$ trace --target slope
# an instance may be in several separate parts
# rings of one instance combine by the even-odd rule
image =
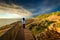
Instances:
[[[34,35],[35,36],[36,40],[55,40],[56,39],[56,40],[60,40],[60,38],[58,37],[57,36],[53,37],[52,38],[48,39],[49,38],[49,35],[50,35],[50,37],[53,35],[54,36],[54,35],[58,35],[59,36],[60,35],[60,12],[58,11],[57,12],[54,12],[49,14],[43,14],[36,17],[36,18],[39,19],[30,24],[27,26],[28,28]],[[49,32],[52,33],[52,35],[49,34]],[[48,34],[46,34],[47,32]],[[56,37],[58,38],[56,39]],[[55,32],[55,33],[52,32]],[[57,33],[57,34],[54,34]],[[40,34],[42,34],[40,35]],[[44,38],[46,38],[44,39]],[[38,21],[39,20],[39,21]],[[46,34],[46,35],[45,34]],[[48,34],[49,34],[49,35]],[[42,36],[41,36],[42,35]],[[47,36],[46,36],[47,35]],[[46,37],[45,36],[46,36]],[[47,37],[48,37],[48,38]],[[53,38],[53,39],[52,39]]]
[[[34,39],[31,32],[27,29],[23,29],[22,27],[22,23],[19,21],[14,23],[13,23],[9,25],[7,25],[3,27],[0,29],[1,33],[0,32],[1,37],[0,35],[0,40],[34,40]],[[34,19],[30,19],[31,21],[26,21],[26,25],[27,25],[32,22],[33,22],[33,20]]]

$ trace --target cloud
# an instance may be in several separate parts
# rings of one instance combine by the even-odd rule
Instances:
[[[45,7],[42,7],[39,12],[41,13],[45,13],[50,12],[56,7],[47,7],[49,8]]]
[[[37,15],[45,13],[49,13],[50,12],[56,8],[55,6],[48,7],[46,6],[41,6],[43,7],[38,7],[35,9],[30,9],[31,12],[32,10],[33,15]]]
[[[34,15],[38,15],[43,13],[48,13],[51,12],[52,10],[54,10],[59,7],[58,6],[60,6],[60,0],[52,0],[52,1],[51,0],[15,0],[15,1],[14,0],[11,0],[7,3],[11,5],[6,5],[6,6],[10,7],[9,9],[7,8],[8,9],[7,11],[9,10],[9,12],[8,13],[13,13],[14,12],[14,13],[17,13],[18,15],[30,16],[31,17],[33,15],[34,16]],[[24,8],[21,7],[20,5],[21,4]],[[13,4],[16,3],[16,5]],[[4,10],[7,10],[3,8]],[[19,5],[18,7],[17,5]],[[29,10],[27,11],[27,10]],[[25,11],[23,12],[23,11]],[[6,2],[5,2],[6,3]],[[5,4],[4,4],[5,5]],[[24,8],[25,8],[25,9]],[[60,8],[59,8],[60,9]],[[23,10],[24,9],[24,10]],[[29,11],[29,12],[28,12]],[[32,12],[32,13],[31,12]],[[27,13],[27,14],[26,14]]]
[[[32,3],[28,4],[28,7],[27,5],[26,7],[27,3],[24,7],[28,10],[34,14],[32,15],[38,15],[44,13],[49,13],[58,8],[59,5],[60,7],[60,0],[52,0],[54,1],[49,0],[45,0],[43,1],[39,2],[41,1],[34,3]],[[33,6],[31,5],[33,4]],[[60,8],[59,7],[59,9],[60,9]]]
[[[28,11],[21,6],[13,5],[15,4],[10,5],[4,4],[1,3],[0,8],[0,18],[21,18],[25,17],[26,18],[32,16],[32,13]],[[3,14],[5,15],[2,15]]]

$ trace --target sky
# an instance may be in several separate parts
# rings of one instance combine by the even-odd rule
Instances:
[[[13,0],[14,3],[18,5],[22,5],[23,7],[24,8],[28,10],[34,14],[32,15],[38,15],[44,13],[48,13],[58,11],[60,11],[60,0],[14,0],[16,1]]]
[[[49,13],[53,12],[60,11],[60,0],[2,0],[4,1],[1,0],[0,3],[3,2],[4,3],[5,2],[7,4],[14,4],[20,6],[21,6],[25,9],[32,13],[33,16],[35,16],[45,13]]]
[[[10,20],[1,19],[2,18],[19,18],[23,17],[30,16],[29,18],[31,18],[32,15],[32,17],[37,16],[44,13],[45,15],[45,13],[49,13],[53,12],[60,11],[60,0],[0,0],[0,3],[4,3],[1,5],[7,4],[8,5],[12,5],[13,3],[13,6],[16,6],[21,8],[22,6],[22,9],[18,9],[18,11],[15,7],[13,8],[9,8],[5,6],[6,7],[3,7],[0,5],[0,23],[1,21],[0,26],[3,26],[3,23],[5,25],[11,23],[12,22],[19,21],[14,19],[13,20],[11,19],[12,20],[8,19]],[[18,13],[19,13],[21,14],[17,14]],[[27,11],[27,15],[26,13]],[[15,9],[14,10],[14,8],[15,8]],[[26,9],[26,10],[25,11],[25,9]],[[25,12],[23,12],[23,11],[24,11]],[[29,12],[28,13],[28,11],[29,11]],[[14,13],[15,13],[15,14],[14,15]],[[22,12],[22,13],[21,13],[21,12]]]

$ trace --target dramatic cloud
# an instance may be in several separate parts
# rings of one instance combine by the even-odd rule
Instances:
[[[0,8],[0,18],[23,18],[23,17],[27,18],[33,15],[32,14],[32,13],[28,11],[20,6],[14,5],[15,4],[10,5],[4,4],[1,3]]]
[[[20,9],[18,8],[21,6],[25,9],[31,12],[32,12],[33,16],[35,15],[35,16],[43,13],[47,13],[51,12],[60,11],[60,0],[1,0],[0,3],[4,3],[9,5],[13,5],[15,7],[13,4],[20,6],[16,8]],[[22,14],[23,14],[23,13],[22,12]],[[28,16],[29,16],[29,15],[28,14]]]
[[[35,1],[28,4],[27,2],[27,4],[23,4],[24,8],[26,8],[28,10],[34,14],[32,15],[36,15],[35,16],[40,14],[53,12],[56,11],[60,11],[60,0],[39,0],[41,1],[36,0]]]

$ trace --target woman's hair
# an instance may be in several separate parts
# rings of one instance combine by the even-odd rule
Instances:
[[[22,19],[25,20],[25,18]]]

